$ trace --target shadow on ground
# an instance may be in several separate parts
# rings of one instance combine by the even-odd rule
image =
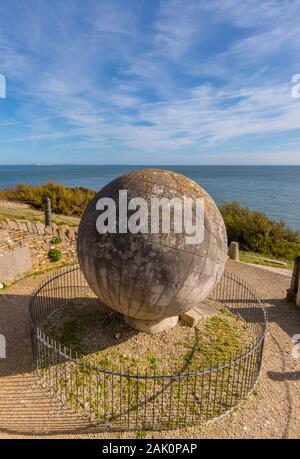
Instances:
[[[5,335],[7,348],[7,359],[0,359],[0,432],[15,435],[29,435],[33,436],[100,432],[99,426],[91,427],[89,419],[74,412],[38,385],[34,370],[35,366],[32,357],[30,334],[27,317],[30,295],[24,294],[25,291],[30,293],[42,280],[38,279],[25,279],[19,289],[15,286],[0,294],[0,334]],[[261,286],[259,293],[263,298],[270,324],[267,340],[267,346],[278,351],[276,356],[271,355],[271,359],[266,360],[264,365],[266,378],[264,385],[280,383],[275,391],[279,393],[285,404],[287,412],[287,416],[283,423],[283,430],[278,435],[284,437],[288,437],[291,426],[300,414],[293,414],[295,397],[291,384],[300,379],[300,371],[291,371],[290,361],[292,356],[288,354],[288,348],[292,349],[292,339],[293,335],[300,333],[300,311],[293,305],[284,301],[285,291],[289,284],[289,278],[282,280],[271,273],[266,275],[266,280],[261,279],[261,273],[254,268],[250,270],[237,264],[235,269],[237,274],[246,279],[251,284]],[[269,399],[263,400],[259,403],[266,403],[265,409],[269,410]],[[290,341],[290,346],[281,340],[285,335]],[[278,326],[281,333],[275,332]],[[277,399],[272,395],[275,405]],[[253,412],[251,416],[255,416],[257,412]],[[266,349],[266,354],[271,353]],[[251,407],[246,408],[251,411]]]
[[[278,372],[268,371],[267,374],[269,378],[275,381],[295,380],[300,380],[300,371],[290,372]]]

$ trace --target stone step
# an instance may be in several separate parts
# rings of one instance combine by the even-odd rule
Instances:
[[[184,321],[187,325],[191,327],[195,327],[200,321],[205,320],[211,317],[216,315],[218,312],[216,308],[209,302],[202,302],[202,303],[181,315],[180,314],[180,319]]]

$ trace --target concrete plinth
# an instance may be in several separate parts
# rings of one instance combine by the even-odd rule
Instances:
[[[173,316],[159,321],[151,320],[147,320],[137,319],[127,316],[123,316],[126,323],[133,328],[146,333],[150,334],[154,334],[162,332],[172,328],[177,325],[179,317],[177,316]]]
[[[239,262],[239,246],[238,242],[231,242],[228,252],[230,258],[235,261]]]
[[[210,304],[205,303],[203,302],[194,308],[180,315],[180,319],[184,321],[187,325],[191,327],[195,327],[200,321],[205,320],[211,317],[216,315],[218,313],[217,309]]]

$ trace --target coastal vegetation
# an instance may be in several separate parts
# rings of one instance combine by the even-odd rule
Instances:
[[[286,260],[291,260],[300,253],[300,236],[299,232],[286,226],[284,222],[272,220],[267,215],[262,212],[253,210],[243,206],[237,202],[231,202],[218,206],[221,212],[225,222],[228,238],[228,242],[235,241],[239,243],[242,251],[258,253]],[[50,197],[52,204],[52,209],[55,214],[63,215],[71,217],[79,217],[90,200],[95,195],[95,191],[81,187],[67,187],[52,181],[50,181],[40,186],[34,186],[27,184],[20,184],[14,187],[4,189],[0,191],[0,200],[15,201],[31,204],[36,209],[43,209],[45,197]]]
[[[267,215],[262,212],[252,210],[247,207],[243,207],[237,202],[231,202],[220,206],[220,210],[225,222],[229,243],[233,241],[239,242],[240,248],[245,251],[250,251],[289,260],[300,254],[300,233],[286,226],[284,222],[272,220]]]
[[[69,216],[80,216],[89,201],[91,200],[95,193],[94,191],[81,187],[67,187],[61,184],[51,181],[39,186],[34,186],[27,184],[19,184],[13,187],[0,190],[0,200],[17,201],[30,204],[37,209],[43,209],[45,197],[49,197],[51,200],[52,211],[57,214],[63,214]]]

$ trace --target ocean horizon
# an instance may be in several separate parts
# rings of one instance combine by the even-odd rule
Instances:
[[[173,165],[120,165],[86,165],[80,164],[40,165],[35,164],[31,165],[0,165],[0,188],[12,187],[20,183],[27,183],[33,185],[40,185],[50,180],[55,181],[69,187],[80,187],[89,188],[97,191],[116,177],[136,168],[159,168],[173,170],[189,177],[203,187],[213,198],[219,204],[232,201],[237,201],[251,209],[265,212],[271,219],[284,221],[288,226],[300,230],[300,165]]]

